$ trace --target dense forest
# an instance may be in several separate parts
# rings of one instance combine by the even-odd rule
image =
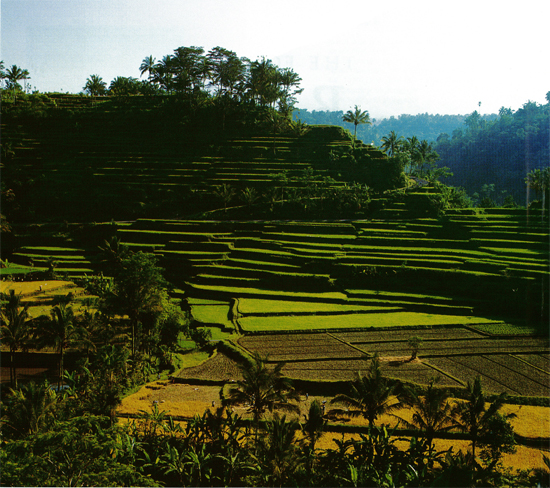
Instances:
[[[547,95],[548,104],[542,105],[532,102],[528,102],[515,112],[509,109],[501,109],[498,118],[487,122],[475,111],[465,119],[465,127],[457,129],[450,134],[445,132],[439,136],[435,148],[440,156],[442,165],[449,167],[453,174],[446,182],[466,188],[470,195],[478,194],[480,198],[488,198],[501,205],[509,194],[515,203],[523,205],[541,195],[526,192],[525,177],[531,171],[548,167],[550,163],[549,141],[550,137],[550,91]]]
[[[427,114],[409,115],[405,114],[378,121],[374,119],[357,127],[357,137],[367,143],[384,146],[385,141],[394,133],[396,140],[404,143],[412,138],[433,143],[433,149],[438,155],[438,167],[449,167],[450,173],[445,182],[456,187],[463,187],[472,198],[474,204],[479,204],[484,198],[487,205],[503,205],[506,199],[507,204],[525,205],[542,195],[535,192],[528,192],[524,181],[527,174],[533,170],[546,168],[550,162],[549,142],[550,138],[550,103],[543,105],[528,101],[517,111],[502,107],[498,114],[482,115],[476,111],[468,115],[433,115]],[[343,111],[311,111],[300,109],[294,111],[293,115],[296,119],[308,124],[329,124],[351,129],[351,124],[344,121],[345,115]]]

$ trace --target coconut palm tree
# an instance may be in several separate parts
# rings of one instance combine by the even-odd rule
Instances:
[[[348,110],[343,116],[343,122],[354,123],[354,145],[356,140],[356,134],[357,126],[361,124],[365,124],[370,125],[372,124],[370,118],[368,111],[363,111],[355,104],[355,111]]]
[[[266,411],[271,411],[279,409],[297,413],[300,409],[294,404],[288,402],[288,400],[297,399],[298,395],[292,386],[291,381],[283,376],[281,371],[285,363],[278,363],[273,367],[269,367],[267,363],[267,357],[263,358],[256,351],[252,357],[250,363],[240,367],[243,380],[238,381],[236,385],[230,388],[226,397],[221,399],[224,405],[244,404],[248,406],[247,410],[253,415],[254,420],[257,426],[260,419]]]
[[[492,419],[496,417],[505,402],[507,395],[504,391],[488,407],[482,386],[480,376],[476,376],[473,382],[468,381],[466,389],[467,393],[467,400],[456,404],[453,411],[456,421],[460,430],[468,432],[471,438],[472,454],[472,463],[475,463],[476,449],[479,439],[487,428]],[[509,414],[504,417],[510,419],[515,417],[515,414]]]
[[[254,203],[258,198],[258,194],[254,188],[247,187],[241,191],[241,197],[243,201],[246,205],[248,207],[252,207]]]
[[[409,174],[412,174],[414,166],[416,166],[418,162],[418,147],[420,142],[416,136],[408,137],[403,144],[403,149],[408,152],[408,158]]]
[[[424,177],[424,165],[426,164],[430,165],[435,163],[439,159],[439,155],[435,151],[432,143],[431,143],[426,140],[423,140],[418,144],[416,153],[417,157],[417,161],[416,163],[419,168],[419,177]]]
[[[14,101],[15,103],[17,89],[22,89],[21,84],[20,86],[19,81],[24,80],[30,79],[29,73],[27,69],[22,69],[15,65],[12,65],[12,67],[7,69],[5,73],[5,77],[7,80],[7,88],[13,88]]]
[[[6,76],[4,61],[0,61],[0,88],[3,88],[3,82],[7,75]]]
[[[46,423],[55,408],[56,402],[56,395],[47,382],[39,384],[31,382],[26,384],[21,389],[10,389],[10,400],[7,404],[5,419],[7,425],[15,436],[23,436],[30,434],[37,433]]]
[[[106,90],[106,82],[104,82],[102,78],[98,75],[92,74],[86,81],[86,83],[83,89],[91,96],[100,96],[105,94]]]
[[[543,169],[535,169],[528,173],[526,179],[525,177],[525,182],[529,189],[533,189],[538,195],[542,195],[542,218],[544,221],[544,216],[546,204],[546,195],[550,187],[550,167],[547,167]]]
[[[151,81],[153,75],[155,70],[155,58],[151,55],[144,58],[140,67],[140,74],[142,77],[144,73],[148,73],[148,80]]]
[[[285,414],[281,418],[276,412],[274,418],[266,424],[266,435],[261,437],[259,443],[259,456],[262,467],[261,474],[264,478],[260,480],[259,486],[288,486],[294,474],[300,465],[301,460],[298,454],[298,448],[296,440],[296,432],[299,425],[297,420],[292,420],[287,423]]]
[[[351,384],[351,391],[349,395],[343,394],[336,395],[330,402],[330,404],[339,404],[348,408],[344,409],[335,409],[330,411],[329,414],[343,414],[352,417],[362,416],[367,419],[371,428],[378,417],[385,413],[390,413],[402,407],[402,404],[397,390],[398,385],[384,377],[381,370],[378,355],[374,355],[367,376],[364,377],[357,373],[355,381]]]
[[[324,417],[321,405],[318,400],[314,400],[310,405],[309,410],[307,415],[304,415],[305,419],[305,423],[301,425],[302,431],[304,435],[305,439],[307,439],[310,449],[314,451],[316,442],[321,436],[326,425],[327,421]]]
[[[430,447],[430,451],[433,447],[433,439],[436,433],[442,431],[446,431],[458,425],[453,416],[453,406],[450,401],[448,391],[434,386],[438,382],[438,378],[431,380],[426,389],[416,390],[407,390],[406,398],[404,402],[414,409],[414,411],[411,422],[399,417],[400,421],[407,427],[421,430],[424,434],[426,441]]]
[[[306,467],[310,475],[312,471],[315,453],[315,447],[316,443],[320,438],[328,421],[324,417],[322,407],[318,400],[314,400],[310,405],[308,413],[305,417],[305,422],[301,424],[301,428],[304,438],[307,443],[305,446]]]
[[[19,350],[24,350],[27,348],[31,334],[31,330],[29,326],[29,316],[28,311],[29,305],[21,306],[21,300],[20,296],[16,295],[13,289],[10,292],[8,300],[2,307],[0,314],[1,319],[0,338],[3,345],[9,347],[10,355],[10,382],[15,390],[17,387],[17,373],[15,363],[15,353]]]
[[[50,320],[40,320],[36,331],[39,347],[53,346],[59,355],[59,375],[58,386],[60,389],[64,368],[64,355],[68,347],[86,342],[86,330],[75,319],[74,309],[66,303],[61,303],[51,309],[51,316]]]
[[[381,148],[391,157],[395,156],[401,147],[403,142],[403,136],[399,136],[392,130],[389,135],[382,137],[382,143]]]
[[[227,206],[233,198],[235,194],[235,189],[228,184],[224,183],[223,185],[215,187],[214,194],[223,200],[224,206],[224,212],[227,212]]]

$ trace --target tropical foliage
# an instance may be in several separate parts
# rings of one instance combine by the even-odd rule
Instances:
[[[370,426],[373,426],[378,417],[386,413],[390,413],[402,407],[398,394],[398,384],[384,377],[380,367],[380,360],[376,354],[372,360],[367,376],[357,375],[357,379],[351,384],[351,390],[350,394],[340,394],[336,396],[331,400],[330,404],[340,404],[348,408],[344,410],[340,409],[333,409],[330,413],[333,415],[341,414],[352,417],[362,416],[368,420]]]
[[[20,350],[24,351],[28,348],[31,336],[30,318],[28,312],[29,304],[22,305],[20,296],[16,295],[14,290],[10,290],[9,297],[7,301],[2,304],[0,315],[1,320],[0,339],[3,345],[9,347],[10,357],[10,382],[13,387],[17,389],[17,379],[15,361],[15,353]]]
[[[516,111],[502,107],[494,120],[486,120],[475,111],[465,119],[465,127],[459,128],[451,132],[441,134],[437,141],[435,148],[441,159],[441,164],[448,166],[454,175],[448,180],[450,184],[463,186],[471,195],[475,193],[481,194],[483,184],[494,184],[495,191],[491,197],[500,206],[508,195],[517,203],[528,202],[526,188],[523,183],[526,174],[536,170],[544,170],[549,160],[549,146],[548,127],[550,116],[550,102],[543,105],[529,101]]]

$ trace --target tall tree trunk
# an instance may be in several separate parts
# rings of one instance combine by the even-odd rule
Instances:
[[[61,347],[60,352],[59,372],[58,383],[58,394],[61,390],[61,382],[63,377],[64,365],[64,347]]]
[[[15,350],[11,349],[10,352],[10,382],[15,390],[16,388],[17,390],[17,369],[15,365]]]

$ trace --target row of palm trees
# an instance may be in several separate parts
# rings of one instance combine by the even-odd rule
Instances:
[[[465,400],[453,400],[447,390],[437,387],[437,379],[432,380],[425,388],[404,387],[400,382],[386,378],[382,372],[379,358],[375,354],[365,377],[358,374],[355,381],[350,384],[350,393],[336,395],[328,404],[336,407],[325,413],[321,411],[321,405],[313,403],[309,415],[310,423],[308,429],[314,424],[321,430],[327,419],[342,417],[362,417],[367,420],[371,431],[375,428],[377,420],[384,414],[393,415],[404,426],[421,432],[431,453],[434,449],[434,438],[440,433],[455,429],[469,433],[471,441],[472,464],[476,458],[476,449],[480,441],[489,442],[487,436],[490,430],[495,439],[498,432],[511,434],[502,445],[504,450],[513,448],[512,430],[508,422],[515,414],[503,415],[499,413],[506,399],[506,392],[495,398],[489,406],[479,376],[467,384]],[[273,368],[268,367],[267,359],[256,353],[249,364],[242,368],[242,378],[226,393],[221,389],[222,405],[248,405],[247,410],[252,416],[256,427],[266,412],[280,409],[290,412],[299,412],[298,406],[290,401],[299,397],[289,380],[282,375],[283,363],[279,363]],[[410,420],[399,417],[396,412],[403,409],[412,409],[413,414]],[[313,446],[321,431],[308,430],[307,434]],[[492,460],[495,464],[501,456],[497,453]]]
[[[220,99],[243,101],[251,101],[262,107],[278,105],[280,111],[288,113],[296,100],[296,96],[303,91],[300,87],[301,78],[290,68],[280,68],[273,64],[271,60],[264,58],[254,61],[240,57],[234,52],[218,46],[206,53],[202,47],[178,47],[173,54],[164,56],[159,62],[152,55],[145,57],[140,67],[141,76],[147,75],[147,79],[143,81],[134,78],[118,77],[113,80],[107,90],[107,83],[97,74],[91,75],[86,81],[83,91],[95,97],[108,94],[121,95],[165,93],[179,93],[196,100],[208,96]]]
[[[26,351],[32,347],[40,348],[53,347],[59,356],[59,382],[63,376],[65,351],[72,346],[90,344],[89,332],[83,324],[83,320],[77,318],[72,307],[66,302],[62,302],[51,308],[50,317],[42,316],[40,320],[32,321],[28,311],[30,304],[23,304],[20,296],[15,294],[14,290],[10,290],[8,299],[2,307],[0,313],[1,319],[0,336],[3,344],[9,348],[10,356],[10,382],[14,388],[17,388],[17,380],[15,354],[19,351]]]
[[[421,178],[425,178],[429,176],[429,172],[434,170],[435,164],[440,158],[434,148],[434,143],[424,140],[420,140],[415,136],[405,139],[401,136],[399,136],[392,130],[389,135],[382,137],[382,143],[381,147],[389,157],[401,157],[404,161],[405,167],[410,175],[417,176]]]
[[[108,452],[122,463],[131,463],[132,470],[173,486],[251,485],[280,486],[296,483],[328,486],[373,483],[380,486],[423,486],[434,479],[434,471],[448,468],[456,474],[468,469],[472,478],[484,476],[498,464],[502,450],[488,450],[483,469],[476,459],[476,450],[481,442],[485,448],[491,442],[487,435],[497,438],[500,430],[506,430],[500,414],[504,396],[500,396],[488,406],[479,378],[468,384],[465,400],[453,403],[445,391],[432,384],[418,391],[409,391],[381,375],[378,357],[373,358],[367,376],[358,378],[351,386],[350,395],[337,395],[328,404],[337,407],[327,412],[318,400],[312,401],[305,415],[288,417],[277,411],[299,414],[300,409],[294,401],[299,397],[288,379],[282,375],[282,362],[274,366],[256,353],[241,369],[243,379],[220,390],[222,406],[213,413],[209,410],[182,425],[154,405],[152,411],[141,411],[136,421],[117,429],[116,440],[125,439],[124,445]],[[85,388],[68,377],[71,390],[56,394],[45,384],[29,384],[13,391],[5,410],[4,420],[10,439],[21,439],[32,444],[35,435],[45,443],[48,432],[68,427],[55,421],[71,422],[73,411],[82,412],[78,405],[86,396]],[[340,415],[365,417],[370,426],[367,434],[361,434],[359,439],[334,439],[337,449],[318,449],[319,440],[326,433],[328,420]],[[407,451],[396,448],[395,428],[376,425],[381,415],[391,413],[397,416],[397,408],[411,407],[413,414],[410,421],[400,420],[405,426],[420,431],[422,439],[412,437]],[[471,454],[462,459],[460,453],[435,453],[433,440],[438,434],[452,428],[468,432],[472,443]],[[232,407],[244,404],[253,421],[247,422],[233,412]],[[94,382],[98,395],[108,379],[97,377]],[[108,431],[101,432],[102,442],[111,442]],[[42,445],[36,444],[34,454],[40,457]]]

